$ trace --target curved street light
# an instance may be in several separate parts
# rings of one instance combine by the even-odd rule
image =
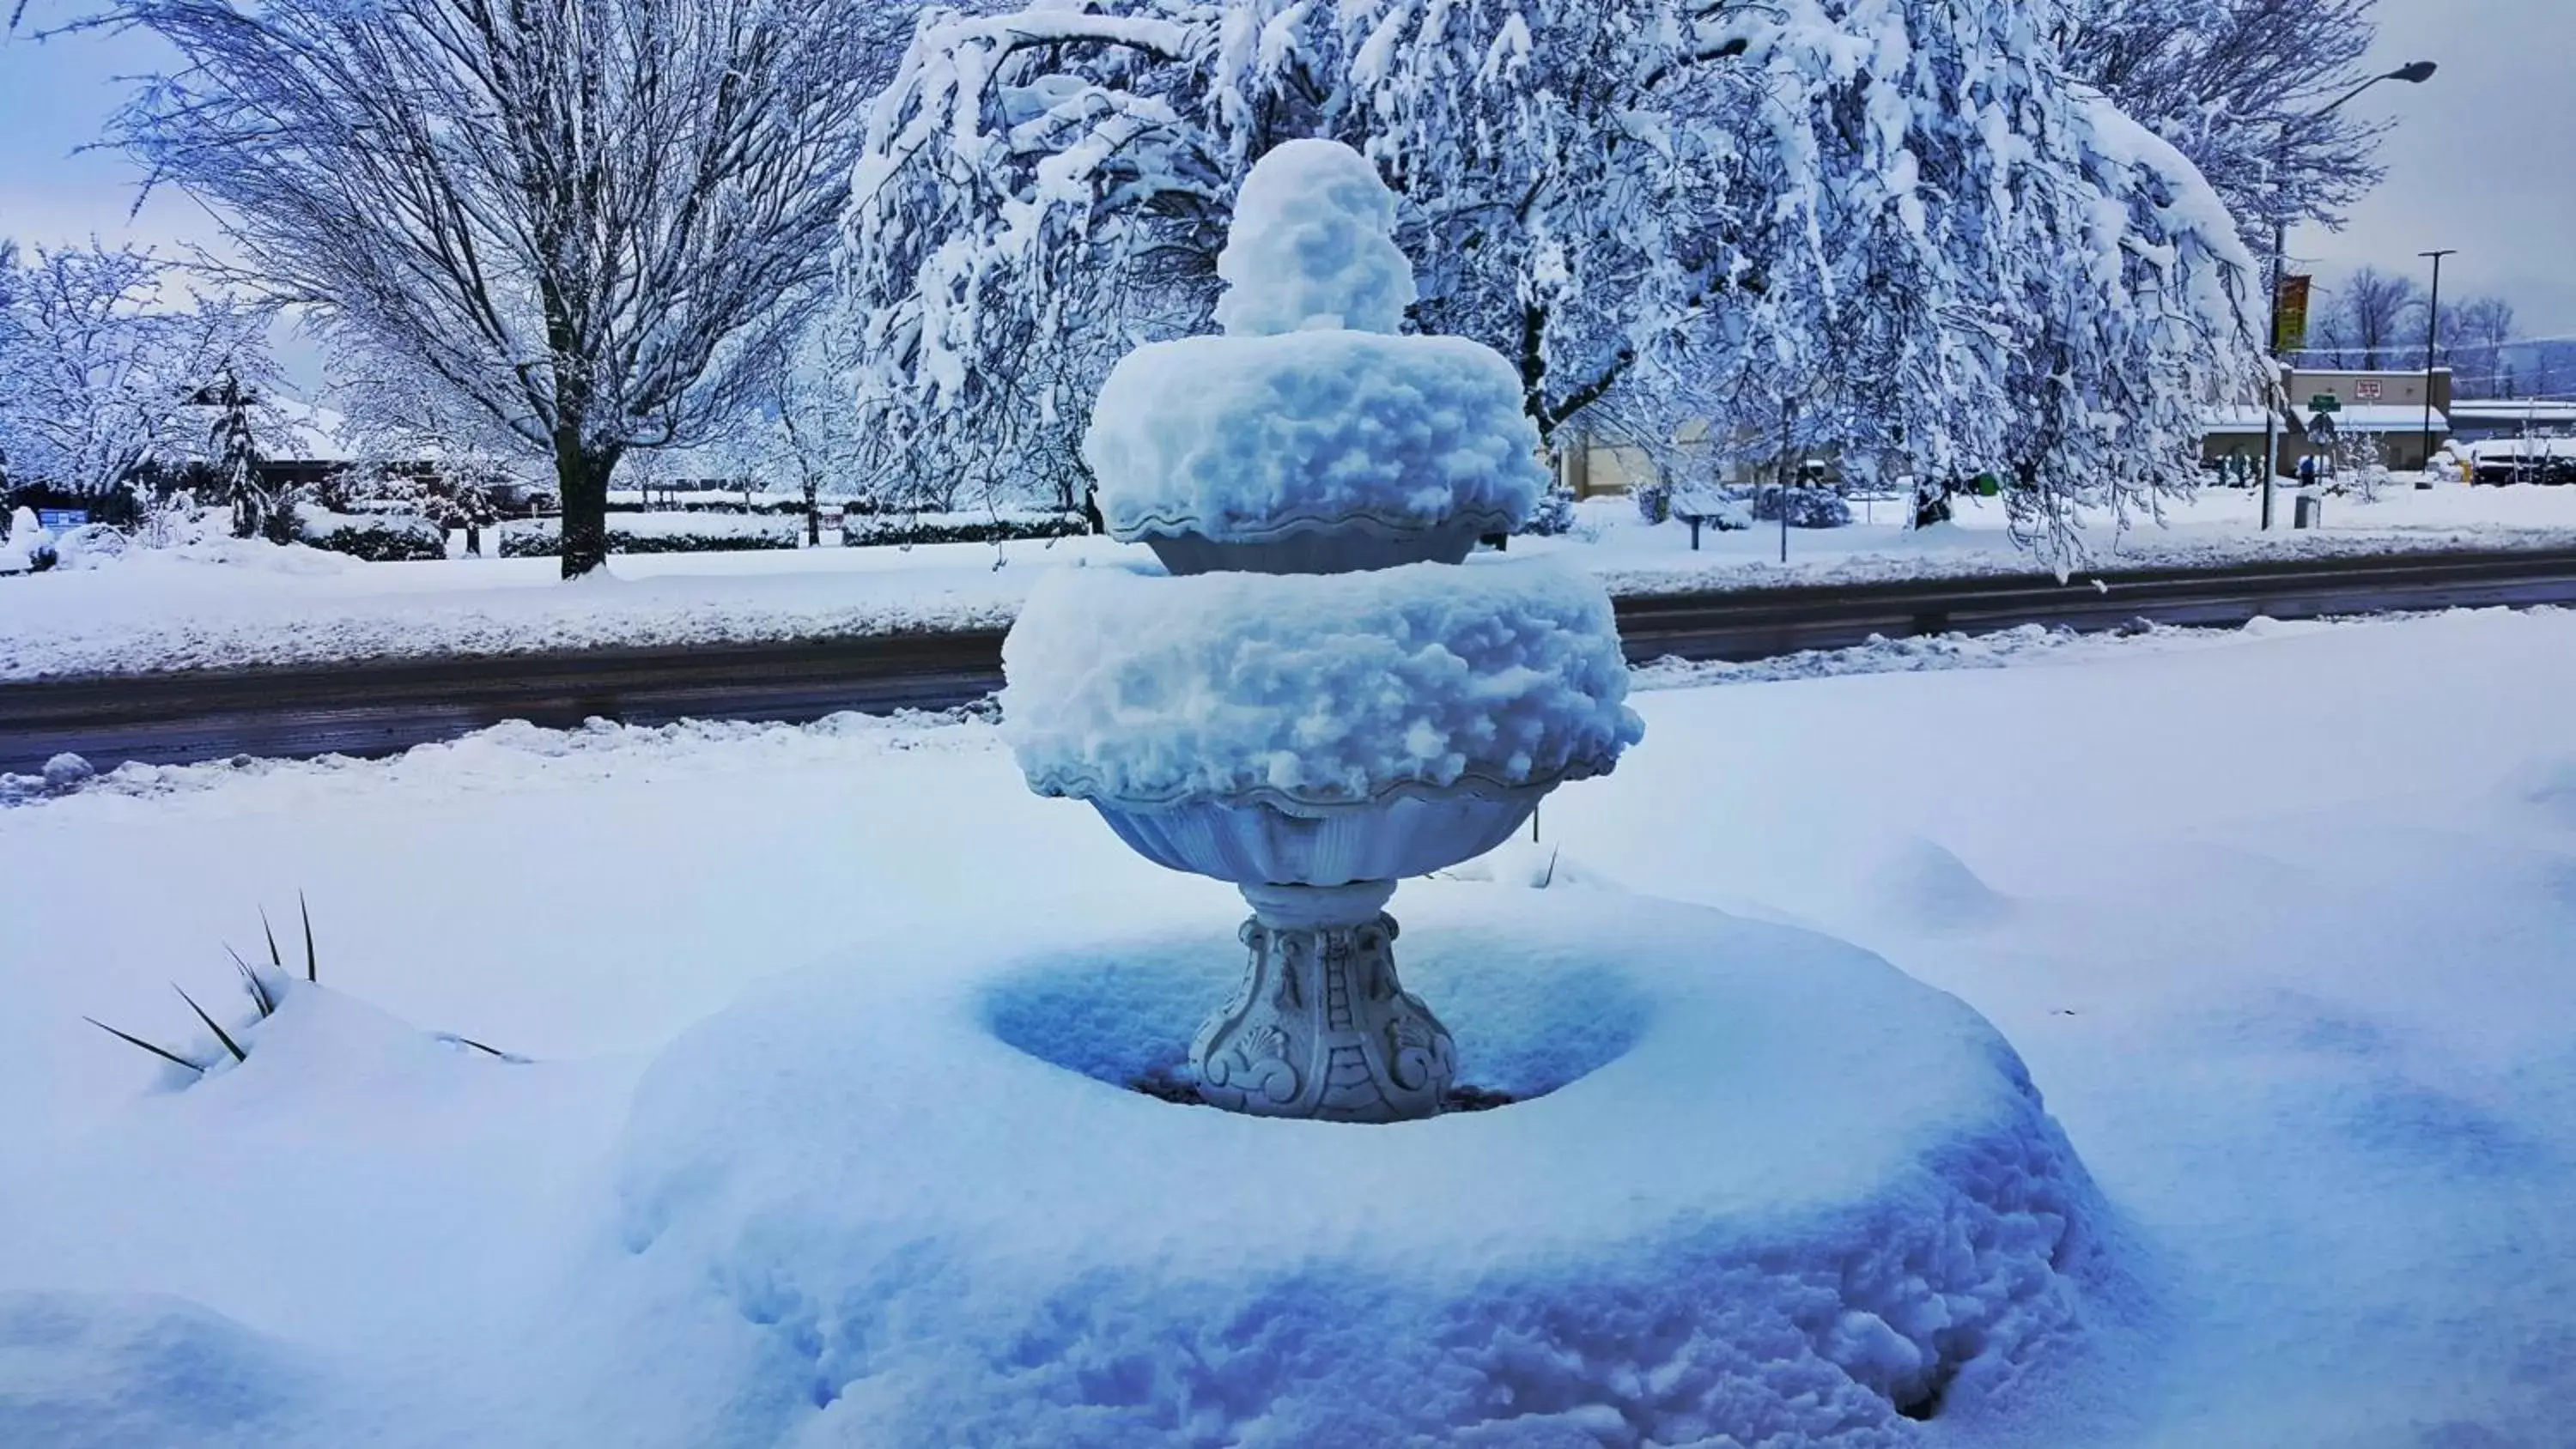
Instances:
[[[2436,62],[2421,59],[2363,81],[2325,106],[2284,126],[2275,146],[2276,190],[2288,142],[2379,83],[2394,80],[2417,85],[2431,78],[2439,68]],[[2281,291],[2286,262],[2287,215],[2276,209],[2270,276],[2269,324],[2265,350],[2274,367],[2273,385],[2277,387],[2281,345]],[[2274,493],[2279,457],[2279,408],[2266,399],[2266,442],[2261,489],[2260,530],[2268,532],[2274,527]]]

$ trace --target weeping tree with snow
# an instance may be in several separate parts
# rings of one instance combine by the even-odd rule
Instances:
[[[2261,248],[2274,227],[2302,220],[2338,226],[2346,209],[2380,181],[2385,171],[2374,158],[2388,125],[2347,110],[2320,118],[2314,114],[2369,78],[2377,0],[2058,0],[2054,34],[2070,74],[2106,93],[2122,110],[2183,151],[2227,203],[2249,247]]]
[[[33,251],[0,285],[0,449],[19,483],[43,483],[74,497],[105,498],[134,489],[151,470],[209,458],[204,410],[210,390],[227,377],[256,392],[274,373],[266,345],[268,313],[227,297],[194,298],[181,307],[169,296],[171,268],[141,249],[92,245]]]
[[[1542,436],[1594,416],[1668,439],[1685,420],[1710,419],[1717,437],[1777,438],[1783,415],[1831,419],[1846,447],[1898,450],[1929,475],[2011,469],[2027,538],[2062,553],[2074,509],[2189,481],[2202,405],[2253,376],[2243,297],[2253,271],[2223,207],[2184,159],[2063,75],[2048,31],[2057,7],[1910,0],[1721,0],[1680,8],[1659,0],[1563,0],[1423,5],[1411,0],[1099,0],[982,18],[930,12],[872,118],[847,221],[840,325],[862,365],[852,383],[867,430],[913,468],[972,478],[1017,465],[1034,486],[1070,487],[1083,407],[1110,361],[1140,340],[1205,329],[1235,178],[1280,140],[1319,135],[1359,146],[1400,196],[1399,240],[1418,265],[1414,328],[1475,337],[1513,360]]]
[[[798,325],[824,279],[871,86],[867,56],[887,53],[888,9],[840,0],[544,0],[499,7],[486,0],[123,0],[82,23],[91,28],[149,30],[176,48],[185,64],[150,80],[112,122],[112,137],[166,181],[209,203],[243,261],[235,276],[266,295],[304,307],[328,341],[401,362],[457,412],[475,411],[552,471],[564,510],[562,570],[572,578],[605,562],[605,500],[611,474],[633,451],[690,446],[713,436],[743,408],[770,337]]]

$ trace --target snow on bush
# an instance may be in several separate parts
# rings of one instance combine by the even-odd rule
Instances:
[[[1766,484],[1755,490],[1751,507],[1752,517],[1759,521],[1779,522],[1785,510],[1789,526],[1801,528],[1830,528],[1848,526],[1854,520],[1848,503],[1837,494],[1827,489]]]
[[[309,503],[298,503],[290,510],[296,540],[313,547],[376,562],[436,560],[446,558],[446,531],[439,524],[418,515],[390,513],[337,513]]]
[[[1433,527],[1459,517],[1484,516],[1501,532],[1525,516],[1549,483],[1514,370],[1488,347],[1460,338],[1403,337],[1344,331],[1307,331],[1262,338],[1196,337],[1140,348],[1119,363],[1102,392],[1083,446],[1109,530],[1121,538],[1192,531],[1227,539],[1289,531],[1296,521],[1359,516],[1399,528]]]
[[[103,522],[75,526],[54,541],[59,559],[58,566],[69,569],[95,569],[123,557],[131,545],[130,537],[121,529]]]
[[[1306,805],[1362,802],[1406,786],[1521,785],[1602,773],[1643,730],[1626,704],[1627,672],[1609,600],[1591,578],[1547,563],[1467,567],[1433,564],[1328,576],[1215,574],[1170,579],[1103,570],[1064,571],[1036,588],[1005,645],[1004,729],[1034,790],[1049,794],[1155,804],[1268,791]]]
[[[41,527],[33,510],[20,506],[10,515],[8,534],[0,539],[0,574],[40,572],[52,568],[59,559],[50,534]]]
[[[642,554],[795,549],[801,520],[755,516],[692,513],[609,514],[607,541],[610,554]],[[560,553],[560,522],[552,519],[511,522],[500,531],[501,557],[551,557]]]
[[[1552,487],[1542,497],[1516,531],[1527,535],[1546,536],[1560,536],[1572,531],[1576,522],[1574,495],[1568,490]]]
[[[1395,198],[1362,155],[1333,141],[1294,139],[1272,149],[1251,169],[1237,195],[1228,242],[1218,258],[1217,273],[1228,289],[1215,307],[1215,321],[1231,336],[1261,336],[1322,328],[1395,334],[1417,293],[1410,263],[1392,239],[1397,211]]]

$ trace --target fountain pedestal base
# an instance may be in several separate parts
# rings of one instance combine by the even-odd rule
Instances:
[[[1239,932],[1250,953],[1244,983],[1234,999],[1201,1028],[1190,1052],[1202,1099],[1219,1108],[1252,1114],[1356,1122],[1393,1122],[1435,1115],[1454,1078],[1454,1047],[1449,1033],[1420,999],[1401,989],[1391,952],[1398,924],[1381,910],[1395,890],[1392,881],[1330,887],[1247,885],[1242,890],[1255,913]]]

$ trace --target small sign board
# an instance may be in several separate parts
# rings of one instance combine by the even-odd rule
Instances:
[[[57,533],[84,526],[89,522],[89,511],[85,509],[37,509],[38,526],[51,533]]]
[[[2330,394],[2318,394],[2311,397],[2309,404],[2310,410],[2315,413],[2328,414],[2339,412],[2341,407],[2340,399]]]
[[[2353,386],[2357,399],[2364,401],[2376,401],[2382,397],[2382,383],[2375,379],[2358,379]]]

